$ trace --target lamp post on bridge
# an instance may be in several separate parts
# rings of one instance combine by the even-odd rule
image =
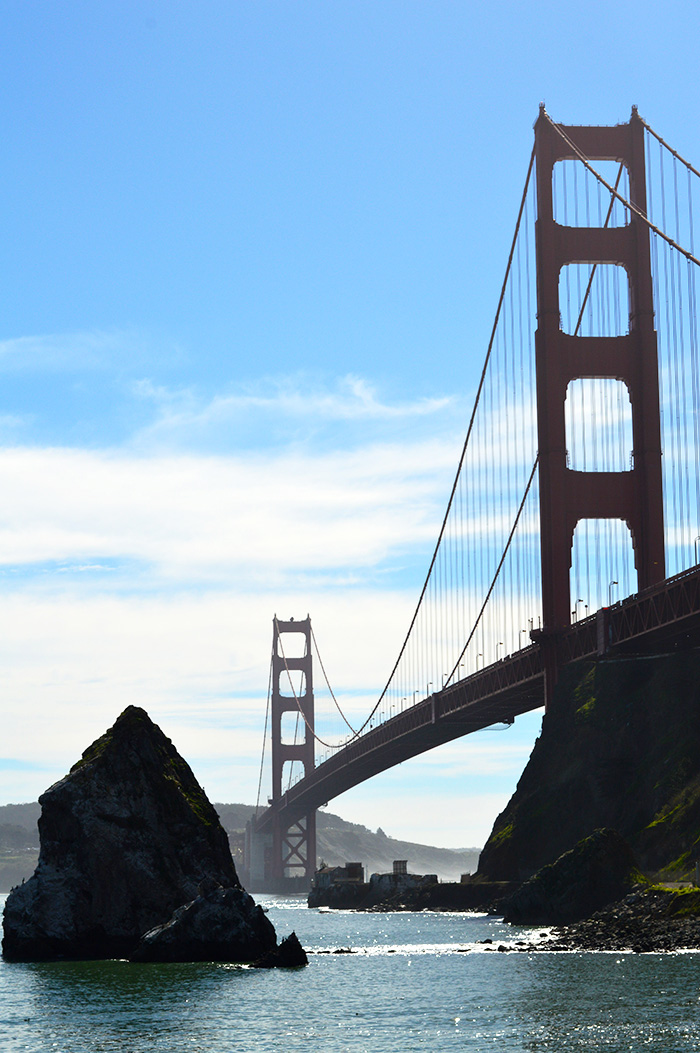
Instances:
[[[609,599],[608,606],[612,606],[612,587],[617,586],[620,582],[614,580],[609,583],[608,593],[609,591],[608,601]]]

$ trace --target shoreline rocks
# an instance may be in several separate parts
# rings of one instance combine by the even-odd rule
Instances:
[[[668,952],[685,949],[700,949],[700,889],[691,888],[678,890],[659,886],[639,888],[620,901],[575,924],[556,929],[550,941],[538,945],[537,949],[552,951],[633,951],[637,953]]]

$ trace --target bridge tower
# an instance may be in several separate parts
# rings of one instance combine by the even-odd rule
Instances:
[[[269,801],[272,812],[271,834],[257,831],[255,819],[246,826],[246,856],[248,879],[256,890],[277,891],[308,888],[316,868],[316,811],[312,810],[289,825],[280,819],[278,806],[282,804],[285,794],[283,782],[285,763],[296,762],[302,764],[304,776],[311,775],[315,765],[313,673],[310,618],[301,621],[273,619],[273,636],[271,666],[271,709],[272,795]],[[287,712],[295,716],[296,730],[293,742],[284,741],[283,717]],[[301,648],[290,646],[290,638],[295,635],[303,637]]]
[[[665,579],[665,566],[658,370],[648,227],[632,212],[627,225],[612,227],[566,227],[554,221],[553,170],[557,161],[580,158],[551,123],[542,106],[535,128],[537,179],[537,304],[536,359],[543,605],[543,628],[537,635],[544,651],[546,674],[546,700],[550,699],[557,672],[557,634],[571,624],[570,574],[574,531],[579,519],[623,519],[631,531],[640,590]],[[632,407],[633,462],[630,471],[614,472],[569,470],[564,408],[568,385],[577,378],[611,378],[626,383]],[[629,286],[629,333],[616,336],[583,337],[564,333],[560,321],[559,283],[562,267],[571,264],[618,264],[625,268]],[[631,201],[646,215],[644,125],[634,109],[629,123],[610,127],[563,127],[564,133],[588,160],[616,160],[627,167]]]
[[[305,776],[310,775],[315,765],[314,704],[310,616],[301,622],[273,619],[271,719],[272,767],[272,804],[283,797],[283,775],[285,763],[297,761],[302,764]],[[291,877],[300,877],[310,881],[316,869],[316,812],[312,811],[286,829],[276,820],[273,827],[273,847],[271,877],[276,882]],[[303,737],[292,743],[283,742],[282,721],[283,713],[291,712],[295,715]],[[302,657],[289,657],[285,652],[283,637],[303,634],[304,640]],[[291,686],[290,674],[294,672],[301,672],[301,682],[299,688]]]

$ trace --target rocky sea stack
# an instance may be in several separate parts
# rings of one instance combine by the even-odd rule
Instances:
[[[193,953],[191,933],[180,948],[170,940],[167,956],[170,961],[204,956],[230,961],[251,961],[274,953],[277,947],[276,932],[264,913],[240,886],[225,832],[216,813],[186,762],[144,710],[130,705],[103,736],[92,744],[66,777],[48,789],[40,799],[40,856],[34,876],[10,893],[4,911],[3,955],[12,960],[70,959],[131,957],[143,935],[168,923],[175,912],[198,901],[191,913],[208,920],[209,932],[199,925],[195,940],[202,954]],[[150,957],[142,946],[140,959]]]

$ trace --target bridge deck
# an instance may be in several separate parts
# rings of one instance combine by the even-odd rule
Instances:
[[[535,643],[436,693],[357,738],[303,778],[259,817],[255,826],[259,833],[271,829],[275,813],[287,825],[352,787],[389,768],[444,743],[499,722],[509,722],[518,715],[544,705],[544,673],[540,646]],[[663,651],[679,646],[694,646],[700,644],[700,567],[696,567],[574,624],[556,640],[560,666],[608,653]]]

